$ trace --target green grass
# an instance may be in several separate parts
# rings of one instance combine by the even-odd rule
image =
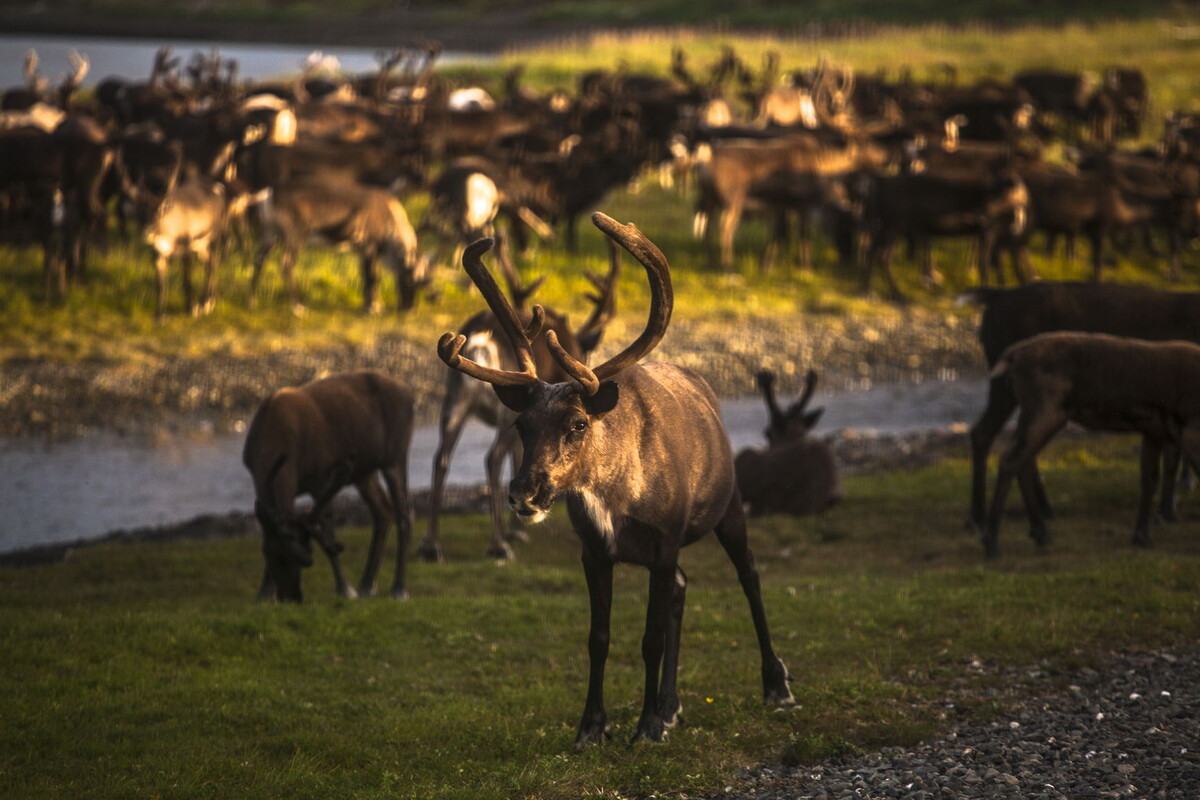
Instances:
[[[753,629],[732,569],[711,537],[685,551],[683,565],[690,577],[680,675],[685,721],[664,744],[628,746],[641,701],[640,637],[647,579],[643,570],[618,568],[607,692],[615,740],[577,755],[570,748],[585,694],[587,601],[576,545],[561,508],[506,567],[479,560],[488,524],[479,516],[451,518],[444,527],[448,564],[412,566],[410,602],[337,600],[324,563],[307,572],[302,608],[251,601],[262,567],[254,538],[91,546],[59,564],[0,571],[0,640],[6,686],[0,701],[0,797],[114,798],[548,798],[676,796],[720,792],[742,766],[763,762],[805,763],[882,745],[911,743],[946,726],[946,693],[989,680],[966,668],[971,659],[1016,666],[1046,659],[1053,668],[1092,664],[1109,649],[1171,646],[1200,636],[1200,551],[1194,521],[1156,529],[1156,548],[1140,552],[1128,544],[1136,490],[1134,441],[1119,439],[1057,443],[1044,461],[1046,482],[1059,514],[1052,548],[1038,555],[1015,514],[1002,533],[1003,559],[981,567],[979,543],[962,529],[968,464],[956,458],[922,470],[848,479],[846,500],[826,515],[801,521],[772,517],[753,522],[751,532],[777,648],[794,675],[798,708],[779,713],[762,707]],[[347,566],[356,571],[365,556],[366,530],[344,531]],[[987,716],[995,705],[956,699],[959,715]]]

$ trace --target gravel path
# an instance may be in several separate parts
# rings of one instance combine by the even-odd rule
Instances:
[[[716,796],[730,800],[858,800],[897,798],[908,800],[963,800],[1005,798],[1080,800],[1087,798],[1143,798],[1149,800],[1189,800],[1200,797],[1200,647],[1116,656],[1098,668],[1051,676],[1040,669],[1013,670],[1001,677],[1008,688],[993,691],[1009,711],[990,721],[961,723],[942,736],[911,748],[892,748],[808,767],[763,769],[747,772],[744,783]]]

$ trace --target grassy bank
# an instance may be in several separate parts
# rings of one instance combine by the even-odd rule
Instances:
[[[756,650],[746,606],[730,566],[713,540],[687,550],[683,565],[690,578],[680,674],[685,720],[664,745],[627,747],[638,711],[645,572],[618,569],[607,696],[616,740],[578,755],[570,752],[586,680],[586,595],[575,544],[561,508],[506,568],[477,560],[487,523],[480,517],[454,518],[444,528],[448,564],[413,566],[411,602],[336,600],[323,562],[306,574],[304,607],[255,604],[251,599],[262,567],[255,539],[96,546],[58,564],[0,571],[0,636],[6,682],[0,709],[0,797],[351,798],[399,797],[487,799],[674,796],[722,791],[740,767],[765,760],[805,763],[850,750],[916,741],[964,715],[995,714],[996,702],[975,696],[997,680],[995,667],[1047,660],[1052,668],[1090,664],[1109,649],[1171,646],[1200,636],[1200,553],[1193,522],[1156,529],[1156,548],[1137,552],[1128,543],[1136,486],[1132,440],[1114,439],[1101,444],[1064,441],[1047,458],[1046,482],[1058,512],[1051,551],[1038,555],[1015,517],[1002,533],[1003,557],[995,566],[981,567],[978,542],[963,530],[967,464],[955,459],[923,470],[850,479],[844,503],[816,520],[769,518],[753,522],[752,533],[778,649],[795,676],[796,710],[770,713],[761,706]],[[347,564],[356,570],[364,558],[366,531],[347,531]]]

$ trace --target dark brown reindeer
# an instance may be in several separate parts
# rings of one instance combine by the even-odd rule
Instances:
[[[1020,408],[1013,444],[1000,459],[996,485],[983,534],[984,554],[990,559],[998,556],[998,532],[1011,482],[1017,479],[1029,518],[1031,538],[1041,547],[1048,543],[1042,489],[1036,473],[1036,454],[1071,420],[1093,430],[1141,433],[1142,439],[1140,459],[1140,495],[1132,542],[1142,547],[1150,545],[1149,522],[1153,497],[1158,488],[1163,450],[1168,444],[1179,447],[1193,470],[1200,466],[1200,441],[1194,436],[1200,416],[1200,345],[1180,340],[1155,342],[1096,333],[1060,331],[1039,334],[1006,348],[991,371],[992,379],[1006,381]]]
[[[466,337],[446,332],[438,343],[439,356],[451,367],[492,384],[502,403],[518,413],[516,424],[525,451],[521,467],[509,486],[509,504],[524,520],[543,521],[557,497],[564,496],[576,535],[580,538],[591,609],[588,694],[576,739],[576,749],[609,736],[603,696],[604,672],[608,653],[613,571],[615,563],[639,564],[650,570],[649,600],[642,649],[645,666],[645,688],[642,712],[633,739],[660,741],[680,718],[681,706],[677,690],[678,651],[687,580],[677,563],[681,549],[713,530],[734,564],[750,606],[761,654],[764,701],[774,706],[794,705],[787,669],[772,648],[758,575],[747,541],[745,519],[735,480],[732,454],[714,393],[700,377],[686,369],[666,363],[637,364],[659,343],[669,324],[673,301],[668,263],[662,253],[634,225],[623,225],[597,211],[592,222],[644,265],[652,289],[648,326],[629,347],[592,370],[567,354],[553,331],[546,332],[547,346],[571,381],[551,384],[539,378],[532,345],[544,325],[544,312],[536,306],[527,326],[505,299],[479,257],[492,245],[487,239],[474,243],[464,254],[464,265],[511,341],[520,368],[514,371],[491,368],[461,357]]]
[[[515,475],[520,459],[520,441],[513,424],[516,415],[502,405],[486,383],[475,380],[455,369],[448,372],[439,424],[439,445],[434,457],[427,533],[417,547],[417,556],[429,561],[441,561],[443,557],[438,531],[441,502],[454,449],[467,422],[476,419],[496,428],[496,437],[485,458],[492,523],[492,535],[485,554],[489,559],[510,560],[514,555],[508,540],[524,537],[518,518],[513,513],[507,531],[504,524],[501,474],[505,460],[510,458]],[[615,313],[615,297],[620,261],[616,245],[610,242],[610,269],[606,276],[584,273],[596,291],[588,296],[595,308],[582,326],[572,331],[567,317],[552,310],[545,311],[546,327],[555,331],[561,345],[582,362],[599,344],[606,326]],[[468,339],[462,354],[474,361],[507,369],[517,368],[517,361],[494,314],[485,310],[473,315],[458,331]],[[497,248],[498,258],[516,311],[523,320],[529,320],[528,299],[541,284],[542,278],[525,287],[510,258],[506,240],[501,239]],[[566,380],[570,377],[559,368],[545,345],[545,338],[538,338],[533,347],[539,373],[555,380]]]
[[[263,529],[264,575],[258,598],[301,602],[300,569],[313,565],[311,545],[314,538],[330,560],[338,594],[346,599],[375,594],[375,581],[391,517],[397,525],[397,557],[391,597],[407,598],[406,579],[407,552],[412,526],[407,493],[407,462],[413,424],[413,394],[407,386],[377,371],[362,370],[338,374],[294,388],[279,389],[264,401],[251,421],[243,452],[243,462],[253,477],[256,498],[255,513]],[[328,505],[342,487],[354,484],[369,510],[374,522],[367,563],[357,592],[347,581],[340,564],[341,545],[335,540]],[[311,511],[301,512],[293,507],[296,496],[309,493],[314,501]],[[387,499],[377,479],[380,475],[387,487]]]
[[[769,412],[769,424],[765,431],[768,448],[747,448],[738,453],[735,462],[739,491],[750,514],[780,513],[798,516],[819,513],[841,498],[842,492],[836,463],[828,443],[808,435],[824,412],[824,407],[809,411],[808,406],[817,383],[816,371],[808,370],[802,395],[785,410],[777,402],[774,391],[775,376],[769,371],[758,372],[757,381]]]

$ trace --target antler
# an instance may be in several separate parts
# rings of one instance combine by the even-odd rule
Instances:
[[[770,418],[772,428],[781,427],[784,423],[784,415],[777,402],[774,392],[774,385],[775,375],[766,369],[757,373],[756,382],[763,394]]]
[[[817,382],[817,372],[811,369],[807,371],[805,378],[805,384],[800,398],[789,407],[789,414],[793,414],[803,412],[811,398],[815,390]]]
[[[618,354],[593,370],[570,356],[560,345],[554,331],[547,331],[547,343],[551,353],[566,372],[579,382],[587,394],[594,395],[599,389],[600,382],[613,376],[632,365],[651,352],[661,340],[667,329],[673,308],[673,294],[668,263],[661,251],[632,224],[622,224],[600,212],[594,212],[592,222],[611,239],[621,245],[645,267],[651,290],[651,305],[646,327],[635,341]]]
[[[459,354],[466,341],[465,335],[448,332],[442,335],[438,343],[438,354],[447,365],[477,379],[499,386],[513,386],[530,385],[539,382],[531,345],[541,331],[545,320],[545,311],[540,305],[533,308],[533,315],[529,325],[523,327],[516,312],[505,297],[481,260],[482,254],[491,248],[494,242],[488,237],[469,244],[463,256],[463,266],[482,294],[509,339],[521,370],[509,371],[487,367]]]
[[[607,275],[601,276],[590,271],[585,271],[585,276],[595,289],[594,293],[587,294],[587,298],[595,307],[589,317],[576,332],[576,338],[584,353],[590,353],[598,346],[606,327],[616,313],[616,290],[620,269],[620,254],[617,243],[613,239],[608,239],[609,257],[610,266]]]
[[[507,237],[497,231],[495,235],[496,242],[497,260],[505,279],[515,309],[519,311],[525,308],[529,299],[540,287],[544,281],[546,276],[541,276],[528,286],[523,285],[521,277],[512,260]]]

